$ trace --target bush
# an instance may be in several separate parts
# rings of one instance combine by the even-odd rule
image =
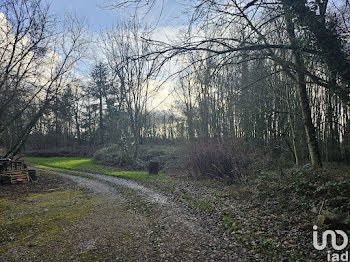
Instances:
[[[160,168],[164,170],[168,170],[173,171],[177,169],[182,166],[183,160],[183,155],[179,147],[172,145],[142,145],[141,148],[139,156],[140,160],[146,163],[153,162],[157,162],[160,164]]]
[[[170,145],[141,145],[139,149],[139,153],[137,157],[134,156],[134,152],[124,147],[124,148],[118,145],[111,145],[97,151],[93,156],[94,162],[101,164],[106,165],[117,167],[130,170],[147,170],[149,162],[158,162],[160,165],[160,169],[167,170],[174,170],[181,166],[181,153],[178,147]]]
[[[111,145],[109,146],[101,149],[95,152],[93,156],[94,162],[98,163],[99,164],[118,167],[123,168],[127,168],[129,169],[135,162],[132,157],[129,151],[123,148],[118,145]]]
[[[148,163],[152,161],[157,162],[160,164],[161,169],[171,169],[176,161],[176,157],[175,150],[171,147],[167,146],[151,145],[141,145],[140,150],[138,157],[135,157],[133,151],[124,147],[117,145],[110,145],[110,146],[103,148],[99,150],[94,154],[93,158],[96,163],[125,169],[130,170],[146,170],[148,167]]]
[[[226,179],[233,180],[240,180],[245,177],[249,174],[249,170],[250,162],[246,155],[240,150],[239,146],[233,144],[227,145],[222,145],[211,143],[203,145],[203,144],[191,146],[189,153],[187,168],[190,170],[193,175],[198,176],[212,178]]]

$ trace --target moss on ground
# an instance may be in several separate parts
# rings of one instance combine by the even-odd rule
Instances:
[[[61,241],[61,233],[66,226],[85,216],[91,211],[92,207],[98,203],[97,199],[90,199],[81,191],[76,191],[67,190],[63,191],[57,191],[41,193],[33,193],[22,199],[13,200],[4,198],[0,200],[0,256],[7,250],[23,246],[28,247],[35,247],[43,245],[50,240]]]

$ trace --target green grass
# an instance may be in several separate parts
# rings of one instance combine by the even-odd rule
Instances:
[[[199,201],[195,201],[193,205],[194,207],[199,209],[203,211],[210,212],[214,209],[212,205],[209,203],[205,201],[197,200]]]
[[[231,233],[231,232],[238,231],[240,228],[239,221],[234,219],[231,215],[225,215],[223,218],[222,226]]]
[[[185,200],[187,200],[191,199],[191,197],[190,193],[186,192],[187,193],[182,194],[180,197]]]
[[[154,181],[166,183],[167,182],[172,182],[166,176],[162,174],[156,175],[150,175],[146,172],[138,171],[127,171],[113,170],[113,168],[93,163],[91,158],[69,157],[51,157],[47,158],[37,157],[27,157],[26,161],[34,164],[33,166],[35,167],[49,170],[78,176],[89,177],[88,175],[69,171],[70,170],[101,174],[120,177],[134,180],[139,181],[144,183],[148,183]]]
[[[35,168],[38,168],[53,171],[63,173],[71,175],[83,177],[87,178],[91,178],[92,177],[86,174],[75,172],[65,169],[57,168],[46,166],[34,164],[31,165]]]
[[[103,173],[111,170],[109,169],[111,168],[104,167],[104,166],[93,163],[91,158],[69,157],[50,157],[46,158],[42,157],[28,157],[27,156],[26,161],[37,164],[47,166],[59,168],[62,168],[74,170],[86,172],[97,173]]]

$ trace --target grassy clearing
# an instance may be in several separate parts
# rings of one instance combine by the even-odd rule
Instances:
[[[91,158],[69,157],[50,157],[46,158],[42,157],[28,157],[25,159],[29,162],[45,166],[75,170],[86,172],[97,173],[102,173],[110,171],[110,168],[104,167],[104,166],[93,163]]]
[[[88,199],[82,191],[60,190],[62,191],[54,191],[43,193],[33,193],[22,199],[18,199],[14,200],[5,198],[1,199],[0,204],[0,255],[9,250],[20,246],[42,248],[47,244],[47,241],[62,241],[61,234],[66,226],[87,215],[97,203],[98,199]]]
[[[92,177],[86,174],[76,172],[65,169],[59,168],[50,167],[41,165],[32,164],[33,167],[48,170],[63,173],[71,175],[83,177],[88,178]]]
[[[35,167],[49,170],[68,174],[73,175],[85,177],[91,177],[89,175],[68,171],[70,170],[86,172],[106,175],[120,177],[134,180],[145,183],[149,183],[153,181],[164,183],[172,183],[173,181],[168,178],[163,174],[155,175],[150,175],[146,172],[140,171],[126,171],[114,170],[110,167],[105,166],[93,163],[91,158],[69,157],[52,157],[48,158],[34,157],[27,157],[26,161],[33,163]]]

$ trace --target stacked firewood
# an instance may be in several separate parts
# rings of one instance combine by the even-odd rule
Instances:
[[[0,159],[0,184],[4,185],[5,184],[12,184],[27,183],[31,181],[36,179],[36,177],[35,170],[28,170],[27,166],[25,165],[23,161],[14,161],[10,159],[6,158],[4,159]]]

